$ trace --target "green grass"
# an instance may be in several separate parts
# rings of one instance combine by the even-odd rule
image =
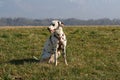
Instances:
[[[33,56],[39,57],[40,55],[45,41],[49,36],[50,35],[46,28],[42,27],[33,28],[35,27],[25,28],[27,27],[19,28],[0,28],[0,80],[120,80],[120,27],[113,26],[99,27],[95,26],[77,27],[72,26],[74,27],[66,27],[65,26],[64,31],[66,34],[68,42],[67,48],[67,52],[68,66],[65,65],[62,57],[59,58],[59,62],[60,62],[56,68],[53,64],[43,63],[41,64],[34,60]]]

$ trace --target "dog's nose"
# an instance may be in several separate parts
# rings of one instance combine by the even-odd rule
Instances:
[[[51,30],[48,26],[47,30],[50,32],[51,32]]]
[[[50,30],[49,26],[47,29]]]

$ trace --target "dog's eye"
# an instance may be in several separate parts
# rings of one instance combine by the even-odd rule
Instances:
[[[55,24],[50,24],[53,26],[55,26]]]

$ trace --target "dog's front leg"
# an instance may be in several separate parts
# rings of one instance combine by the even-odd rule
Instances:
[[[57,66],[57,52],[58,46],[57,44],[54,48],[54,54],[55,66]]]
[[[66,65],[68,65],[66,57],[66,46],[64,46],[63,50],[63,54],[64,60]]]

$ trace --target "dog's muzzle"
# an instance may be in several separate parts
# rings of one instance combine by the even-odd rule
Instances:
[[[47,28],[50,33],[53,33],[54,32],[54,28],[53,30],[49,28]]]

